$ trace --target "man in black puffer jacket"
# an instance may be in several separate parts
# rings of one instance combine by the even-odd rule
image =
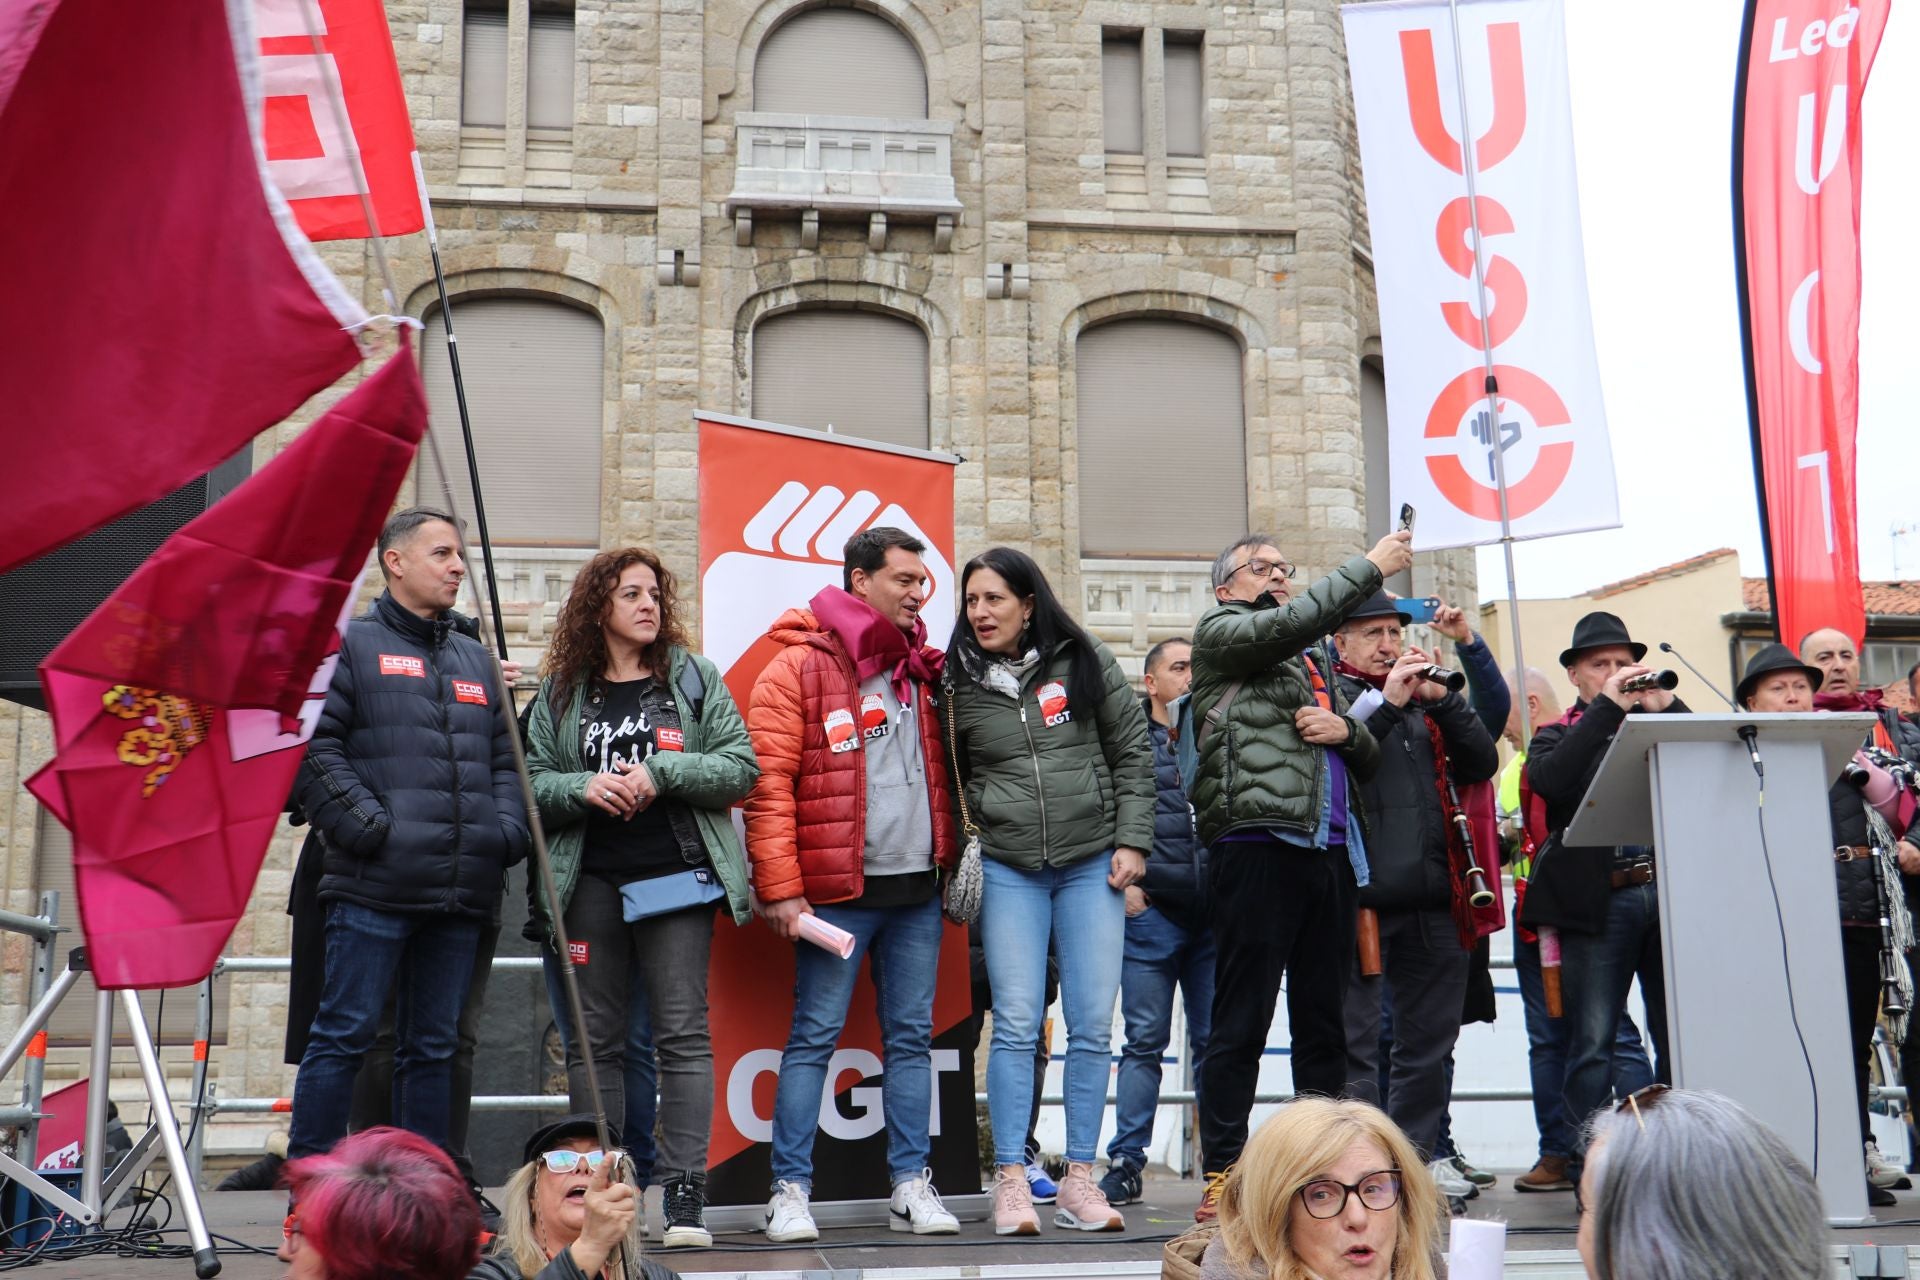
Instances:
[[[1359,906],[1376,912],[1383,973],[1369,977],[1355,969],[1349,981],[1345,1006],[1349,1095],[1378,1104],[1382,984],[1391,992],[1394,1027],[1386,1108],[1430,1163],[1445,1192],[1463,1197],[1472,1191],[1451,1166],[1438,1161],[1436,1148],[1449,1096],[1447,1064],[1461,1025],[1471,950],[1461,942],[1453,913],[1455,888],[1449,862],[1450,818],[1442,800],[1443,770],[1457,788],[1492,777],[1498,766],[1497,748],[1479,716],[1461,695],[1419,677],[1432,656],[1403,647],[1403,629],[1412,619],[1382,592],[1377,592],[1350,615],[1337,634],[1341,683],[1355,714],[1381,744],[1381,765],[1360,784],[1369,820],[1367,848],[1371,881],[1359,892]]]
[[[1194,1076],[1206,1054],[1214,989],[1214,944],[1206,923],[1207,850],[1199,839],[1170,738],[1171,704],[1189,691],[1192,643],[1184,637],[1155,644],[1145,658],[1142,709],[1146,713],[1156,775],[1153,853],[1142,881],[1125,889],[1126,926],[1120,1000],[1126,1038],[1116,1078],[1115,1133],[1107,1148],[1109,1167],[1100,1184],[1110,1203],[1119,1207],[1138,1199],[1159,1100],[1163,1055],[1169,1044],[1176,986],[1183,1000]]]
[[[450,1067],[473,960],[483,926],[492,920],[505,868],[526,855],[528,826],[506,721],[507,707],[492,657],[448,617],[465,573],[459,532],[446,512],[414,507],[389,519],[376,550],[389,589],[350,627],[295,791],[325,849],[319,895],[325,914],[325,980],[295,1087],[290,1158],[326,1150],[346,1132],[355,1074],[376,1033],[383,1005],[398,979],[395,1069],[396,1123],[444,1145],[448,1141]]]

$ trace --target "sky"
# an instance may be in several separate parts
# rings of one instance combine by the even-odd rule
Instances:
[[[1521,598],[1566,596],[1716,548],[1735,547],[1747,576],[1764,573],[1754,486],[1735,288],[1730,191],[1731,116],[1742,7],[1740,0],[1566,0],[1571,98],[1590,301],[1623,522],[1619,529],[1516,543],[1515,574]],[[1920,201],[1920,167],[1912,164],[1914,122],[1920,121],[1920,9],[1896,3],[1868,83],[1864,104],[1861,386],[1857,489],[1860,556],[1863,578],[1920,577],[1920,366],[1912,299],[1920,295],[1920,242],[1911,231]],[[1481,599],[1503,598],[1508,586],[1499,546],[1478,550]],[[1897,548],[1889,530],[1913,526]]]

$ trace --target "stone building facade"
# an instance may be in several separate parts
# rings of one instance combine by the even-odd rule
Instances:
[[[835,379],[855,380],[845,415],[903,396],[923,418],[900,427],[915,442],[964,456],[955,476],[960,555],[1000,542],[1028,549],[1133,671],[1152,642],[1187,631],[1209,599],[1205,562],[1232,531],[1270,529],[1307,578],[1364,549],[1387,524],[1378,326],[1338,8],[1334,0],[571,0],[387,0],[467,369],[495,521],[511,640],[536,653],[572,572],[595,544],[652,544],[693,583],[697,551],[694,409],[768,418],[832,402]],[[0,709],[0,863],[10,909],[28,908],[46,873],[34,804],[17,785],[50,750],[43,717]],[[225,1096],[285,1095],[292,1072],[279,1063],[283,977],[234,976],[214,1076]],[[401,307],[427,319],[436,433],[453,423],[434,336],[435,287],[423,237],[387,242]],[[284,955],[291,836],[278,841],[232,954]],[[878,371],[833,346],[835,317],[884,317],[907,356]],[[1405,590],[1473,598],[1470,555],[1420,556]],[[323,245],[331,267],[379,311],[382,273],[368,245]],[[1129,404],[1164,386],[1191,386],[1205,411],[1156,425],[1128,419]],[[7,938],[0,1019],[22,1008],[22,948]],[[210,1150],[257,1144],[259,1117],[216,1123]],[[338,388],[257,446],[263,456],[341,392]]]

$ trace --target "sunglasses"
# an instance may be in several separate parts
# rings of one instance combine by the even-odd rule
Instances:
[[[1654,1083],[1637,1090],[1623,1098],[1614,1108],[1616,1114],[1620,1113],[1631,1112],[1641,1131],[1645,1131],[1643,1111],[1671,1091],[1671,1086],[1659,1083]]]
[[[567,1175],[579,1171],[583,1164],[589,1172],[598,1171],[607,1155],[605,1151],[597,1149],[583,1152],[569,1149],[559,1149],[543,1152],[540,1158],[549,1172],[556,1175]]]

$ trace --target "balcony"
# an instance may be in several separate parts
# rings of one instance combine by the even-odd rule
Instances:
[[[736,179],[724,208],[735,221],[737,244],[750,245],[754,216],[761,211],[797,211],[801,218],[803,247],[817,246],[819,217],[865,216],[869,224],[869,245],[875,252],[884,248],[889,220],[934,223],[936,251],[946,252],[961,205],[956,198],[951,156],[952,124],[946,121],[742,112],[736,123]]]
[[[1081,619],[1089,632],[1109,646],[1128,675],[1138,677],[1146,652],[1156,643],[1178,637],[1190,637],[1198,618],[1215,603],[1210,582],[1211,561],[1084,559],[1080,563],[1084,603]]]

